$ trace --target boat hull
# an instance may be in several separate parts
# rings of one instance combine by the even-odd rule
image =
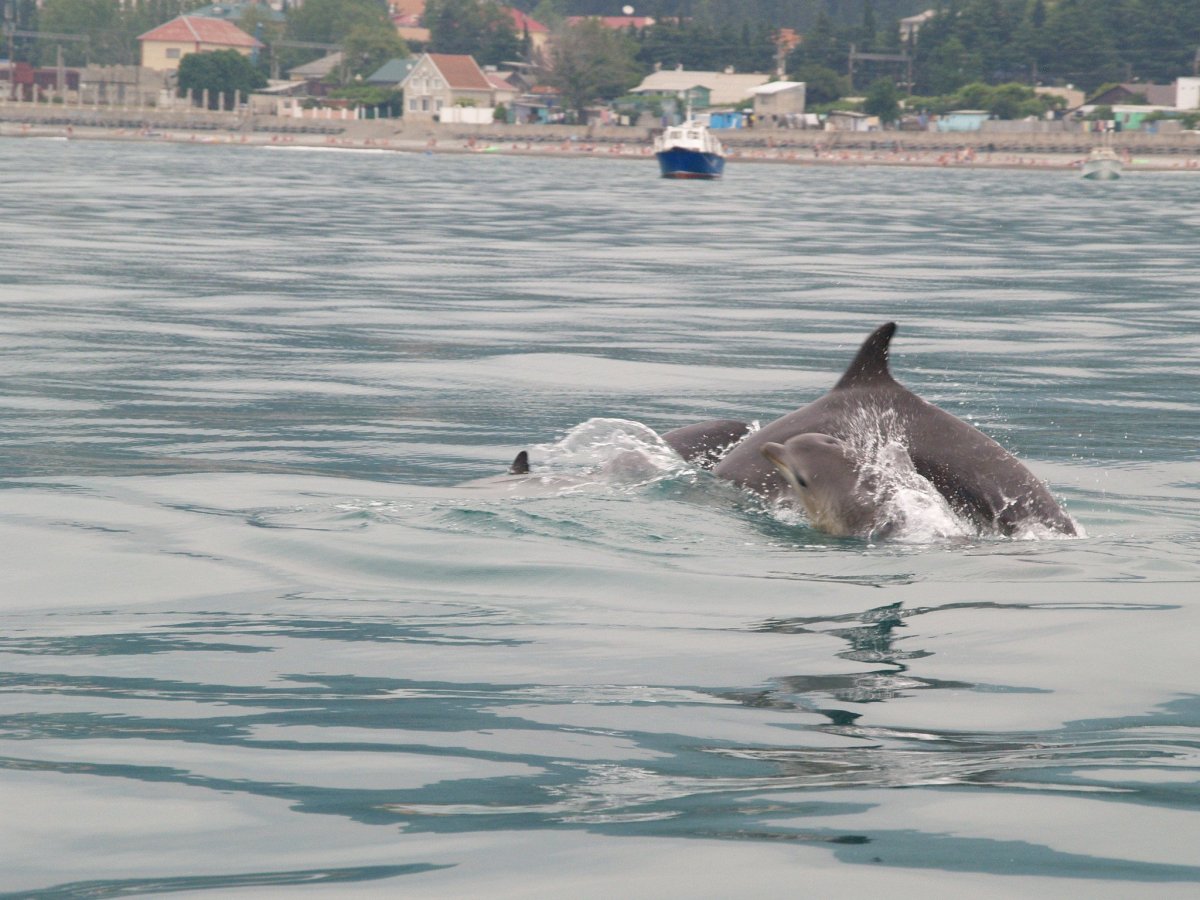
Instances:
[[[689,179],[713,179],[721,177],[724,167],[724,158],[717,154],[676,147],[656,152],[662,176],[666,178]]]
[[[1120,178],[1122,166],[1118,161],[1103,160],[1096,162],[1085,162],[1082,171],[1082,177],[1089,180],[1114,180]]]

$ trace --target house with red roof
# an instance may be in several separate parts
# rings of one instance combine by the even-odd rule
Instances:
[[[471,55],[438,54],[424,53],[400,85],[404,93],[404,118],[413,121],[434,121],[446,108],[458,106],[488,108],[494,107],[494,86]]]
[[[407,43],[425,45],[431,41],[431,35],[429,29],[423,26],[422,21],[425,10],[425,0],[388,0],[387,4],[392,21],[395,26],[400,37]]]
[[[429,29],[422,26],[420,17],[412,14],[395,14],[391,17],[400,38],[410,45],[415,44],[425,45],[431,41],[431,33]]]
[[[230,22],[220,19],[183,15],[139,36],[142,66],[159,71],[177,71],[181,59],[188,54],[232,49],[246,56],[250,56],[256,47],[261,48],[263,44]]]
[[[522,11],[513,8],[506,7],[502,8],[512,17],[515,35],[520,39],[528,36],[530,43],[530,54],[533,59],[545,59],[546,48],[551,36],[549,28]]]

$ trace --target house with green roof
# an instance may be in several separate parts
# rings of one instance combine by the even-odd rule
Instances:
[[[418,62],[419,57],[415,56],[404,58],[395,58],[388,60],[385,64],[365,78],[365,83],[376,86],[390,88],[398,88],[400,84],[409,74]]]

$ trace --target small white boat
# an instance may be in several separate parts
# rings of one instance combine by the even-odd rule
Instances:
[[[688,178],[715,179],[722,175],[724,167],[724,152],[720,142],[705,125],[690,118],[683,124],[666,128],[654,141],[654,151],[659,162],[662,178]]]
[[[1109,147],[1097,147],[1090,152],[1088,158],[1083,162],[1081,173],[1083,178],[1091,180],[1113,180],[1120,177],[1123,167],[1123,162],[1114,150]]]

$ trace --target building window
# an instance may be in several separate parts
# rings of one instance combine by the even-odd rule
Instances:
[[[438,98],[436,101],[436,111],[441,111],[444,104],[442,99]]]
[[[429,98],[424,96],[421,100],[421,107],[422,111],[429,111]]]
[[[409,109],[412,111],[416,111],[418,108],[418,101],[415,97],[409,100]]]
[[[179,48],[166,48],[165,54],[167,59],[179,59],[181,52]]]

